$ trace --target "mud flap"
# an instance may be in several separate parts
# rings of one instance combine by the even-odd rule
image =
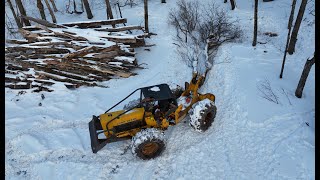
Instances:
[[[98,136],[97,131],[103,130],[100,124],[99,119],[95,116],[94,115],[92,119],[89,123],[89,128],[91,143],[92,152],[95,153],[96,153],[101,149],[108,143],[107,140],[108,139],[98,139]],[[97,126],[98,122],[100,126]]]

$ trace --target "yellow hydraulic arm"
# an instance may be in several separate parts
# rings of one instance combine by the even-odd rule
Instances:
[[[191,94],[192,100],[190,104],[190,105],[183,110],[182,111],[183,106],[182,104],[178,106],[178,107],[175,112],[175,122],[176,124],[180,122],[185,116],[191,108],[193,104],[204,99],[209,99],[214,102],[215,101],[215,97],[214,95],[210,93],[202,94],[198,93],[198,89],[203,85],[206,75],[200,75],[197,73],[193,73],[193,75],[192,79],[190,83],[186,82],[185,85],[185,89],[181,96],[190,96]]]

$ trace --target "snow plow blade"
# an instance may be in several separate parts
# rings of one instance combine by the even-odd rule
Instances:
[[[107,139],[98,139],[97,129],[98,130],[102,130],[102,128],[100,124],[99,119],[95,116],[94,115],[92,119],[89,123],[89,128],[91,143],[92,152],[95,153],[96,153],[101,149],[107,144]]]
[[[101,126],[100,121],[97,116],[93,116],[92,120],[89,123],[89,128],[91,143],[92,152],[95,153],[96,153],[100,150],[107,144],[113,142],[125,140],[131,139],[131,137],[123,137],[119,138],[114,136],[112,136],[106,139],[98,139],[98,135],[97,131],[103,131],[102,127]],[[99,132],[102,133],[104,132]]]

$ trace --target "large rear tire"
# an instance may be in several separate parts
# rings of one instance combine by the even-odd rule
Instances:
[[[140,158],[144,160],[146,160],[154,158],[158,156],[162,153],[165,148],[165,146],[164,133],[161,131],[157,129],[153,128],[149,128],[143,130],[139,132],[133,137],[132,142],[132,153]]]
[[[190,119],[190,123],[189,121],[190,126],[194,128],[195,130],[199,132],[203,132],[207,130],[212,124],[216,115],[217,108],[216,107],[214,104],[214,102],[208,99],[204,99],[204,100],[198,102],[193,105],[191,110],[189,111]]]

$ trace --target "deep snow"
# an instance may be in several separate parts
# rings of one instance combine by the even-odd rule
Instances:
[[[93,115],[99,115],[137,88],[156,84],[167,83],[173,88],[177,85],[183,86],[184,82],[191,79],[192,69],[177,57],[172,38],[176,31],[167,24],[167,15],[169,8],[174,6],[175,2],[167,0],[167,4],[161,4],[159,0],[149,0],[149,15],[150,31],[158,34],[145,41],[150,44],[157,44],[146,51],[142,48],[136,49],[138,63],[146,68],[137,70],[138,75],[129,78],[113,79],[103,83],[110,88],[90,87],[81,87],[76,90],[69,90],[62,84],[54,85],[55,92],[42,92],[46,99],[41,99],[41,94],[28,92],[20,96],[17,91],[6,88],[5,107],[5,146],[6,150],[5,161],[5,169],[6,179],[315,179],[315,154],[314,129],[315,84],[314,66],[311,70],[301,100],[295,97],[294,92],[299,80],[306,59],[314,54],[314,24],[308,24],[315,18],[307,12],[313,7],[314,1],[310,1],[306,9],[305,18],[301,25],[295,54],[287,56],[283,80],[279,76],[287,32],[286,27],[290,11],[291,1],[281,0],[265,3],[259,1],[259,24],[258,41],[267,43],[251,47],[253,27],[253,1],[237,1],[237,8],[232,12],[229,5],[217,1],[241,26],[244,32],[242,42],[224,44],[220,47],[200,93],[210,92],[216,96],[217,115],[212,126],[204,133],[196,132],[184,121],[166,131],[167,142],[165,151],[156,159],[144,161],[133,156],[130,151],[130,141],[126,141],[109,144],[95,155],[91,151],[88,124]],[[122,16],[128,19],[128,25],[143,24],[143,4],[140,3],[132,8],[128,6],[122,9]],[[258,87],[265,79],[269,81],[272,89],[279,98],[279,105],[262,98]],[[56,14],[59,23],[86,20],[86,15],[69,15],[63,11]],[[105,11],[102,0],[92,2],[94,20],[105,19]],[[272,32],[279,33],[277,37],[264,36],[263,32]],[[66,1],[60,1],[56,6],[64,10]],[[30,4],[30,10],[36,6]],[[298,0],[297,8],[302,1]],[[33,11],[35,17],[39,15]],[[42,106],[37,105],[41,102]]]

